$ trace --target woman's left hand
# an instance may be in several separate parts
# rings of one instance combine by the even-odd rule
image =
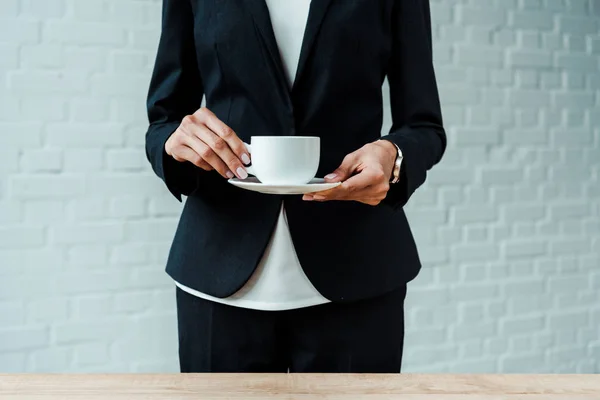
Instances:
[[[343,182],[338,186],[330,190],[303,195],[303,201],[326,201],[337,200],[356,201],[374,206],[379,204],[386,196],[389,189],[389,183],[397,155],[397,149],[394,144],[386,140],[379,140],[364,146],[360,149],[346,156],[340,166],[332,173],[325,177],[326,182]]]

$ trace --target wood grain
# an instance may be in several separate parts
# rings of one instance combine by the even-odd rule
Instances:
[[[275,399],[330,400],[363,399],[372,400],[395,399],[418,399],[467,400],[486,399],[569,400],[573,399],[600,400],[600,375],[422,375],[416,374],[370,375],[320,374],[289,375],[283,374],[127,374],[78,375],[46,374],[40,375],[26,374],[0,375],[0,400],[42,400],[107,399],[111,400],[206,399]]]

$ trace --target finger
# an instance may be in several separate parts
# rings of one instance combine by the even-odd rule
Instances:
[[[246,148],[243,142],[231,128],[223,122],[213,113],[207,109],[200,109],[199,111],[202,122],[213,132],[223,140],[225,141],[229,148],[238,159],[245,165],[249,165],[251,160]]]
[[[198,138],[193,136],[187,136],[185,140],[186,140],[186,145],[193,149],[197,154],[200,158],[206,162],[222,176],[230,179],[234,177],[233,173],[218,155],[208,145]]]
[[[193,139],[197,139],[209,146],[212,152],[207,151],[207,157],[211,157],[215,156],[221,159],[221,163],[205,159],[221,173],[221,164],[226,165],[227,171],[232,171],[239,179],[246,179],[248,175],[240,160],[235,155],[224,140],[218,136],[207,127],[194,116],[187,117],[194,122],[185,126],[188,140],[186,143],[191,147],[196,146],[200,148],[203,146]],[[225,177],[232,175],[226,173]],[[218,168],[215,164],[219,164]]]
[[[200,126],[198,131],[200,135],[200,139],[210,147],[227,166],[229,170],[236,174],[241,179],[247,179],[248,174],[241,161],[230,148],[228,144],[224,139],[217,135],[207,127]]]
[[[324,177],[327,182],[340,182],[344,181],[350,177],[356,168],[358,157],[357,151],[347,155],[343,160],[340,166],[336,170],[329,174]]]
[[[184,145],[179,145],[175,150],[173,154],[174,159],[179,162],[189,162],[204,170],[208,171],[213,170],[212,166],[202,159],[193,149],[189,147]]]

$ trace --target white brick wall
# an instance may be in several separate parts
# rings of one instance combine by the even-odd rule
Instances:
[[[447,155],[407,208],[425,265],[421,276],[411,285],[407,303],[406,371],[461,372],[600,372],[600,2],[593,0],[432,0],[436,64],[449,140]],[[175,371],[177,367],[173,286],[162,271],[180,207],[151,172],[142,154],[145,125],[144,99],[159,34],[160,0],[1,0],[0,15],[0,371]]]

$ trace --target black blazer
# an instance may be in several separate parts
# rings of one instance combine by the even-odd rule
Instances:
[[[414,279],[420,268],[419,256],[403,208],[411,195],[425,180],[427,171],[441,159],[446,144],[432,60],[429,0],[313,0],[311,6],[294,86],[289,90],[265,0],[164,0],[162,32],[147,102],[150,125],[146,135],[146,152],[154,170],[175,197],[188,196],[168,258],[167,273],[182,284],[217,297],[227,297],[243,286],[255,269],[271,236],[283,201],[286,209],[291,234],[299,260],[307,276],[322,295],[333,301],[353,300],[381,294]],[[236,188],[214,172],[206,172],[189,163],[178,163],[165,153],[164,144],[186,115],[194,113],[201,105],[202,95],[206,96],[206,106],[247,142],[252,135],[314,135],[320,137],[322,150],[319,177],[338,168],[345,155],[381,137],[383,109],[382,84],[386,75],[389,79],[393,126],[386,138],[397,144],[404,153],[401,181],[391,189],[383,203],[375,207],[353,202],[303,202],[300,196],[264,195]]]

